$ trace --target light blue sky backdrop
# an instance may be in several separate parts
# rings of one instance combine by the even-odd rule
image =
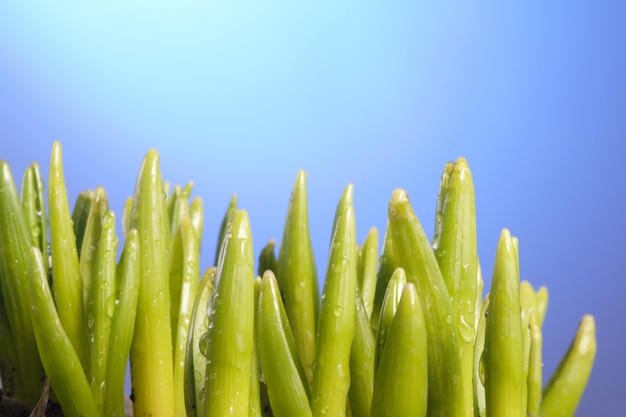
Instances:
[[[480,260],[488,288],[499,231],[506,226],[520,239],[521,277],[551,290],[544,337],[544,373],[550,375],[568,346],[583,313],[597,316],[599,345],[597,364],[579,411],[579,416],[619,416],[626,409],[625,302],[626,207],[623,160],[626,131],[626,2],[538,2],[490,5],[467,3],[299,2],[93,2],[1,2],[0,12],[0,158],[8,160],[17,178],[34,159],[46,170],[53,139],[63,143],[66,177],[71,201],[80,191],[103,184],[109,193],[111,207],[120,212],[124,199],[131,194],[142,157],[149,148],[156,148],[162,156],[162,173],[173,183],[195,182],[194,194],[204,198],[206,218],[202,268],[212,263],[218,227],[231,195],[238,193],[240,206],[250,212],[256,253],[271,238],[279,239],[291,189],[298,169],[307,170],[312,235],[319,276],[323,278],[335,205],[348,181],[354,184],[359,242],[373,225],[384,231],[387,203],[394,188],[406,188],[428,235],[432,235],[438,181],[445,162],[465,155],[473,171],[476,189]]]

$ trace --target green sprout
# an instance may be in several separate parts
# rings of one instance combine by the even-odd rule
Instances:
[[[435,230],[432,246],[450,297],[457,334],[458,351],[460,358],[461,387],[465,401],[465,416],[472,417],[474,413],[472,398],[473,394],[473,381],[471,377],[473,371],[475,332],[474,324],[476,311],[480,311],[481,298],[477,297],[478,283],[476,279],[478,266],[474,191],[471,172],[464,158],[459,158],[455,163],[447,162],[441,179],[436,213]]]
[[[28,216],[24,215],[15,184],[8,164],[1,160],[0,165],[0,291],[0,335],[2,336],[0,364],[0,375],[5,390],[17,400],[31,406],[35,406],[41,390],[41,381],[44,376],[44,372],[37,348],[31,315],[31,300],[29,282],[30,248],[35,245],[27,221]],[[35,199],[39,201],[30,206],[43,204],[40,194],[28,194],[26,201]],[[47,263],[43,263],[44,274],[47,278]],[[32,167],[30,171],[39,169]]]
[[[207,336],[206,377],[205,385],[206,395],[205,416],[211,417],[238,416],[248,415],[249,409],[250,371],[253,357],[252,352],[254,317],[254,275],[251,231],[247,211],[237,210],[225,230],[224,241],[218,262],[215,287],[208,304],[208,317],[209,323]]]
[[[141,267],[135,333],[130,352],[132,382],[134,398],[134,413],[139,416],[174,416],[174,392],[172,346],[169,288],[168,257],[167,253],[169,242],[165,226],[169,223],[164,211],[163,184],[160,172],[159,157],[156,151],[150,150],[146,156],[140,169],[135,189],[133,205],[130,215],[130,227],[137,229],[139,235]]]
[[[161,417],[411,416],[484,417],[496,416],[573,417],[591,374],[597,348],[594,316],[584,315],[571,345],[554,374],[546,379],[542,369],[543,325],[547,310],[548,290],[520,280],[518,240],[505,228],[500,235],[489,292],[484,294],[477,247],[474,185],[467,161],[462,158],[446,164],[441,177],[435,213],[434,239],[430,243],[404,190],[394,190],[388,203],[387,226],[379,252],[378,230],[372,227],[359,248],[352,184],[346,187],[337,206],[321,296],[310,235],[305,171],[298,172],[287,211],[281,242],[271,239],[259,253],[256,277],[250,220],[246,211],[237,207],[236,194],[230,200],[217,237],[217,252],[213,264],[200,273],[200,249],[205,221],[203,199],[191,196],[193,184],[172,185],[161,178],[159,153],[148,150],[137,175],[134,194],[126,200],[117,217],[102,186],[80,192],[70,212],[60,142],[53,143],[47,189],[36,162],[25,170],[20,196],[7,162],[0,160],[0,340],[0,380],[12,401],[39,414],[47,401],[59,403],[66,417],[123,417],[129,359],[134,416]],[[121,220],[121,234],[116,231],[116,218]]]
[[[394,248],[402,266],[406,272],[407,280],[416,286],[421,302],[425,306],[424,311],[427,332],[428,362],[428,416],[448,416],[453,417],[465,415],[467,398],[462,388],[462,372],[454,314],[450,297],[435,255],[419,222],[411,206],[406,191],[398,189],[394,191],[389,206],[389,219]]]
[[[422,417],[426,416],[428,392],[428,362],[423,359],[427,356],[427,332],[421,303],[415,285],[411,283],[406,283],[403,288],[401,297],[394,317],[389,330],[388,340],[383,350],[378,370],[374,383],[374,390],[371,410],[373,417],[390,417],[415,416]]]
[[[50,250],[52,254],[52,267],[54,275],[54,295],[60,321],[71,342],[83,367],[87,370],[89,357],[87,339],[87,315],[85,311],[83,289],[84,285],[81,278],[76,241],[71,218],[63,169],[61,144],[56,141],[53,146],[50,162],[49,185],[48,191],[50,230]]]
[[[299,355],[306,373],[308,384],[313,385],[313,365],[316,353],[316,345],[315,338],[319,308],[317,276],[309,232],[306,187],[306,174],[300,170],[292,193],[285,223],[284,231],[276,267],[276,276],[283,295],[286,313],[291,325]]]
[[[310,405],[310,394],[304,369],[299,358],[295,342],[283,304],[276,278],[271,270],[267,270],[263,276],[258,304],[258,341],[261,363],[273,414],[277,417],[308,417],[312,416]]]
[[[485,383],[486,408],[488,417],[505,415],[513,417],[522,416],[524,398],[523,394],[522,333],[522,326],[519,287],[520,282],[517,258],[517,249],[509,231],[505,229],[501,234],[496,256],[490,295],[490,304],[487,316],[485,334],[485,342],[483,356],[485,373],[484,377]]]

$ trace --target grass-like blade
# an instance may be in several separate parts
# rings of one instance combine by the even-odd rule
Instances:
[[[228,225],[231,221],[237,209],[237,195],[233,195],[230,201],[221,223],[217,242],[215,259],[213,265],[218,265],[219,257],[222,251],[222,247],[225,239],[226,230]]]
[[[199,284],[199,248],[194,228],[188,216],[185,215],[179,219],[179,225],[172,240],[170,252],[171,257],[170,268],[170,284],[177,283],[176,291],[172,288],[171,294],[177,296],[172,301],[172,305],[176,306],[177,310],[172,312],[172,321],[177,323],[173,329],[174,345],[174,375],[175,415],[179,417],[185,417],[184,383],[185,379],[185,357],[190,326],[195,301]]]
[[[404,287],[407,282],[406,274],[403,268],[399,267],[394,272],[389,281],[383,302],[376,337],[375,369],[377,369],[387,338],[387,334],[397,310],[403,291]]]
[[[466,398],[460,380],[462,374],[453,308],[445,283],[430,244],[410,204],[406,191],[398,189],[393,192],[388,211],[391,234],[393,241],[393,249],[406,273],[407,281],[415,284],[423,307],[428,337],[428,408],[428,415],[454,417],[466,415],[467,403],[472,398]]]
[[[491,287],[489,295],[490,299],[486,323],[485,343],[483,356],[485,375],[485,389],[487,417],[496,417],[501,416],[522,417],[523,403],[527,400],[523,396],[522,384],[526,383],[523,377],[523,365],[521,313],[519,288],[520,284],[516,246],[508,230],[504,229],[501,234],[497,249]]]
[[[200,282],[194,303],[187,346],[185,364],[185,400],[187,413],[188,417],[202,416],[205,415],[205,398],[206,390],[205,386],[207,365],[206,363],[208,331],[208,325],[207,306],[214,287],[215,276],[217,271],[216,267],[210,267],[204,273]]]
[[[371,227],[359,253],[358,278],[359,288],[365,309],[368,318],[371,318],[376,289],[378,262],[378,231],[376,227]]]
[[[94,190],[85,190],[78,195],[75,201],[71,216],[76,243],[77,252],[80,259],[83,239],[84,236],[91,207],[94,201]]]
[[[100,415],[94,400],[80,361],[71,341],[67,335],[58,315],[49,286],[41,252],[34,246],[31,250],[31,259],[30,278],[32,301],[32,320],[41,357],[47,375],[66,417],[96,417]]]
[[[127,197],[124,203],[122,214],[122,225],[123,235],[126,237],[130,231],[131,216],[131,212],[133,205],[133,197]]]
[[[119,264],[116,270],[116,294],[114,303],[109,342],[108,358],[106,366],[106,377],[105,396],[103,416],[112,417],[121,417],[125,416],[124,403],[124,389],[126,370],[135,324],[136,312],[140,280],[140,255],[139,236],[137,230],[132,229],[127,234]]]
[[[108,359],[111,323],[115,311],[116,275],[116,265],[117,238],[115,230],[115,217],[113,211],[108,211],[102,221],[102,228],[95,261],[95,274],[88,311],[88,331],[90,356],[88,372],[93,398],[101,412],[104,407],[106,382],[106,371]]]
[[[192,199],[189,208],[189,216],[195,232],[198,243],[198,247],[202,247],[202,242],[204,227],[204,207],[202,197],[197,196]]]
[[[476,281],[477,279],[477,287],[475,304],[474,327],[476,329],[476,333],[478,331],[479,323],[482,318],[481,316],[481,312],[483,309],[483,298],[484,282],[482,277],[482,273],[479,261],[478,263]]]
[[[370,413],[373,391],[376,342],[371,326],[367,311],[359,291],[356,298],[356,322],[355,333],[351,347],[350,366],[350,372],[351,380],[349,394],[350,408],[353,417],[368,417]]]
[[[79,262],[63,171],[61,144],[54,141],[50,160],[48,184],[49,217],[50,221],[50,244],[52,256],[53,284],[57,309],[61,323],[74,347],[81,363],[87,370],[88,362],[87,327],[83,293],[83,284],[80,273]]]
[[[45,195],[44,184],[39,166],[35,161],[25,170],[22,186],[22,204],[27,223],[31,231],[33,243],[38,247],[43,254],[48,255],[47,213],[45,203]],[[49,260],[48,256],[44,256],[44,265],[47,272],[49,269]]]
[[[304,171],[299,171],[292,193],[287,213],[278,259],[276,276],[282,293],[287,316],[292,329],[299,355],[307,376],[308,383],[312,384],[316,344],[315,340],[319,307],[317,275],[309,230],[307,197],[306,188],[306,175]]]
[[[0,345],[0,379],[3,385],[3,390],[9,397],[15,397],[15,389],[21,389],[18,382],[18,378],[19,361],[18,357],[17,344],[13,337],[10,326],[5,304],[2,297],[2,291],[0,287],[0,340],[4,340]]]
[[[31,406],[37,402],[41,389],[41,381],[44,374],[37,347],[31,319],[29,279],[30,247],[35,243],[26,219],[9,165],[4,161],[0,161],[0,293],[2,297],[3,323],[3,333],[9,333],[6,342],[3,338],[2,344],[14,343],[14,349],[6,347],[9,352],[8,365],[15,368],[2,371],[4,385],[6,390],[13,393],[15,399]]]
[[[530,337],[529,365],[527,379],[527,416],[539,416],[542,394],[542,336],[541,329],[535,317],[535,312],[531,312],[529,317]]]
[[[393,239],[390,230],[390,225],[388,220],[383,241],[382,253],[380,259],[380,264],[377,275],[375,291],[371,317],[372,328],[377,331],[380,320],[380,314],[383,302],[388,285],[390,279],[396,269],[401,266],[398,256],[394,249]]]
[[[574,415],[589,379],[595,358],[597,347],[595,321],[593,316],[586,315],[581,320],[575,337],[565,355],[544,389],[540,415],[544,417],[570,417]]]
[[[85,220],[85,224],[80,238],[81,246],[77,247],[79,255],[79,265],[83,288],[83,296],[85,311],[89,310],[89,303],[92,298],[93,285],[97,277],[98,271],[95,265],[97,256],[99,243],[103,228],[103,221],[105,214],[109,211],[107,194],[103,187],[98,187],[88,194],[91,198],[91,204],[88,205],[89,209]],[[75,209],[74,213],[78,213]],[[89,197],[84,197],[78,200]],[[90,313],[88,312],[88,318]]]
[[[249,405],[249,412],[248,417],[262,417],[263,413],[263,406],[261,402],[261,380],[259,345],[258,342],[258,304],[260,296],[262,278],[260,276],[256,276],[254,282],[254,293],[253,310],[254,314],[253,337],[250,371]]]
[[[330,253],[322,297],[318,327],[312,391],[312,411],[314,417],[329,416],[341,417],[345,415],[347,399],[350,383],[349,365],[351,346],[356,324],[357,259],[356,226],[353,205],[353,188],[351,184],[346,187],[337,209],[331,242]]]
[[[548,296],[548,291],[546,287],[542,286],[536,292],[536,316],[537,322],[540,327],[542,326],[544,321],[547,309],[548,301],[549,297]]]
[[[479,315],[479,321],[477,327],[474,354],[474,366],[473,379],[474,389],[473,393],[474,403],[474,415],[477,417],[486,417],[486,409],[485,390],[484,383],[485,379],[484,372],[484,356],[483,358],[485,339],[486,325],[486,321],[489,305],[489,296],[487,295],[484,299],[481,311]]]
[[[275,240],[271,238],[262,250],[261,250],[258,261],[258,276],[262,277],[266,270],[271,270],[275,274],[277,270],[277,261],[275,253]]]
[[[135,329],[131,351],[131,371],[134,400],[133,409],[136,416],[150,415],[154,417],[172,417],[174,413],[172,338],[171,334],[168,259],[167,251],[169,244],[169,237],[166,230],[167,218],[164,213],[163,188],[158,153],[151,149],[146,155],[140,168],[135,188],[130,227],[138,230],[141,249],[140,254],[141,261],[140,282]]]
[[[258,329],[258,343],[263,375],[274,417],[311,416],[308,385],[305,373],[299,358],[295,342],[283,304],[277,282],[273,273],[268,269],[262,279],[258,305],[257,319]]]
[[[172,198],[170,218],[171,232],[173,237],[180,226],[180,222],[183,217],[187,217],[190,218],[189,201],[191,193],[193,189],[193,182],[189,182],[184,188],[177,186],[175,188],[175,192]]]
[[[404,288],[397,311],[389,331],[388,341],[382,354],[380,364],[376,372],[372,404],[372,417],[426,417],[428,392],[427,330],[421,304],[414,283],[407,283]]]
[[[207,344],[207,354],[206,417],[247,416],[249,411],[249,388],[252,353],[254,314],[254,263],[251,231],[247,211],[237,210],[225,230],[224,239],[217,267],[215,289],[210,299],[208,308],[209,324]]]
[[[450,296],[457,329],[457,338],[461,364],[461,374],[460,379],[465,398],[471,398],[473,394],[472,378],[474,353],[475,323],[477,292],[477,255],[476,220],[474,190],[471,172],[465,159],[459,157],[456,162],[447,163],[441,178],[436,214],[436,224],[432,247]],[[473,416],[473,402],[466,401],[466,416]]]
[[[521,317],[522,339],[522,364],[523,380],[528,381],[531,344],[531,339],[530,316],[535,314],[536,306],[536,298],[534,289],[528,281],[522,281],[519,288],[520,298]],[[522,385],[522,398],[526,399],[529,398],[528,389],[528,383]],[[523,401],[522,408],[522,415],[527,415],[527,401]]]

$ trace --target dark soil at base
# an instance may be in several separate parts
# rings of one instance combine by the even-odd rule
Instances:
[[[17,401],[1,389],[0,390],[0,417],[27,417],[31,416],[31,408]],[[32,417],[63,417],[63,413],[59,405],[53,402],[47,402],[45,409],[45,413],[34,413]]]

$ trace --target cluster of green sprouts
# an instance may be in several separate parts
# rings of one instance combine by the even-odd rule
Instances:
[[[127,363],[130,357],[134,416],[175,417],[419,416],[472,417],[573,416],[593,366],[596,348],[594,319],[585,315],[567,354],[545,386],[542,375],[542,327],[547,305],[547,291],[519,280],[518,241],[503,229],[498,244],[490,290],[485,298],[477,253],[474,195],[471,173],[464,158],[446,165],[440,184],[433,241],[428,240],[404,190],[394,190],[388,205],[388,222],[380,252],[377,229],[372,228],[362,245],[357,244],[352,185],[347,185],[336,209],[326,273],[320,298],[309,229],[305,174],[299,171],[288,209],[278,255],[272,240],[261,250],[256,271],[249,217],[233,197],[223,220],[214,265],[201,274],[199,264],[203,225],[202,199],[190,197],[192,185],[170,187],[161,177],[158,153],[148,151],[139,172],[133,196],[127,200],[122,212],[123,246],[119,260],[115,213],[109,208],[104,188],[82,192],[70,211],[63,173],[60,145],[53,144],[47,191],[36,163],[27,168],[19,194],[7,162],[0,161],[0,375],[5,393],[31,408],[40,398],[44,381],[49,380],[51,400],[60,404],[66,417],[123,417]]]

